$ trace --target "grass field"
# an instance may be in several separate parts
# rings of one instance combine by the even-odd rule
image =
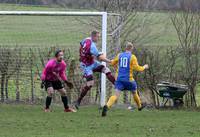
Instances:
[[[11,46],[18,46],[29,47],[38,46],[36,47],[45,46],[49,46],[47,47],[54,46],[74,46],[79,45],[80,40],[89,35],[90,31],[92,28],[89,29],[86,25],[81,23],[77,20],[88,20],[89,22],[90,18],[88,17],[81,17],[59,16],[55,17],[51,16],[0,16],[0,32],[1,30],[0,39],[0,45]],[[32,10],[43,11],[58,11],[67,10],[69,9],[63,8],[55,8],[43,6],[25,6],[5,4],[0,4],[0,10],[23,10],[28,11]],[[72,8],[70,11],[74,11]]]
[[[97,106],[89,107],[84,107],[76,113],[63,113],[61,107],[54,107],[54,111],[50,113],[44,113],[42,110],[42,106],[14,105],[4,105],[0,104],[0,113],[1,117],[0,122],[0,137],[112,137],[177,137],[200,137],[200,121],[199,112],[179,111],[175,110],[161,111],[156,110],[152,111],[145,110],[141,112],[135,111],[131,112],[127,110],[116,109],[112,109],[109,113],[107,117],[103,118],[100,115],[98,111]]]
[[[86,26],[78,20],[83,20],[88,22],[92,22],[89,17],[53,17],[35,16],[37,17],[29,16],[0,16],[0,32],[1,30],[0,39],[0,44],[2,45],[17,46],[15,45],[26,46],[41,46],[64,45],[71,45],[69,46],[76,45],[83,38],[88,36],[92,26]],[[145,26],[148,29],[145,31],[151,31],[150,35],[155,36],[154,40],[146,38],[144,44],[149,46],[150,45],[171,45],[173,46],[178,44],[178,39],[175,31],[169,17],[169,13],[149,12],[142,12],[137,14],[137,16],[134,20],[140,24],[145,20],[147,22]],[[60,8],[56,7],[38,6],[15,5],[5,4],[0,4],[0,10],[29,10],[56,11],[60,11],[58,10],[65,11],[76,11],[79,9]],[[90,9],[86,10],[80,9],[82,11],[93,11]],[[95,18],[100,19],[99,16]]]
[[[51,47],[49,46],[63,45],[67,46],[66,45],[70,46],[74,45],[78,45],[79,41],[84,38],[84,36],[83,32],[85,31],[86,26],[82,25],[83,29],[79,28],[80,24],[81,23],[77,21],[75,17],[43,17],[39,16],[35,17],[29,16],[1,16],[0,19],[0,31],[2,32],[0,35],[0,45],[17,46],[29,47],[38,46],[36,47],[42,46],[46,46]]]

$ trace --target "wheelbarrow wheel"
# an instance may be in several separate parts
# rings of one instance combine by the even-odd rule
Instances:
[[[175,99],[173,100],[174,104],[174,107],[182,107],[184,104],[183,99]]]

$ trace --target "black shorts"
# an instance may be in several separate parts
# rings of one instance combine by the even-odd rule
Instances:
[[[45,81],[45,87],[46,91],[49,87],[53,87],[54,90],[58,90],[63,88],[63,85],[61,81]]]

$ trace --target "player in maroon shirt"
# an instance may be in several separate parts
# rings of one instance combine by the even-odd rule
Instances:
[[[75,103],[75,107],[78,109],[83,98],[92,87],[94,85],[93,74],[94,72],[105,73],[109,81],[111,81],[114,85],[115,79],[111,73],[110,69],[102,64],[98,61],[99,60],[108,63],[112,62],[108,59],[107,59],[103,53],[99,52],[96,46],[97,41],[98,42],[100,35],[101,34],[97,31],[92,31],[91,36],[92,37],[86,38],[80,42],[80,66],[82,70],[83,74],[87,81],[84,87],[81,89],[81,93],[78,99]],[[95,58],[99,59],[98,60],[96,60]]]

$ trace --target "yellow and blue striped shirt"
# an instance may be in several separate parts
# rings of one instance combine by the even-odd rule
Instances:
[[[139,65],[137,59],[135,55],[131,54],[131,52],[124,52],[119,54],[111,61],[111,65],[116,66],[117,66],[116,75],[116,80],[123,81],[134,81],[133,74],[134,71],[144,71],[145,68],[144,67]]]

